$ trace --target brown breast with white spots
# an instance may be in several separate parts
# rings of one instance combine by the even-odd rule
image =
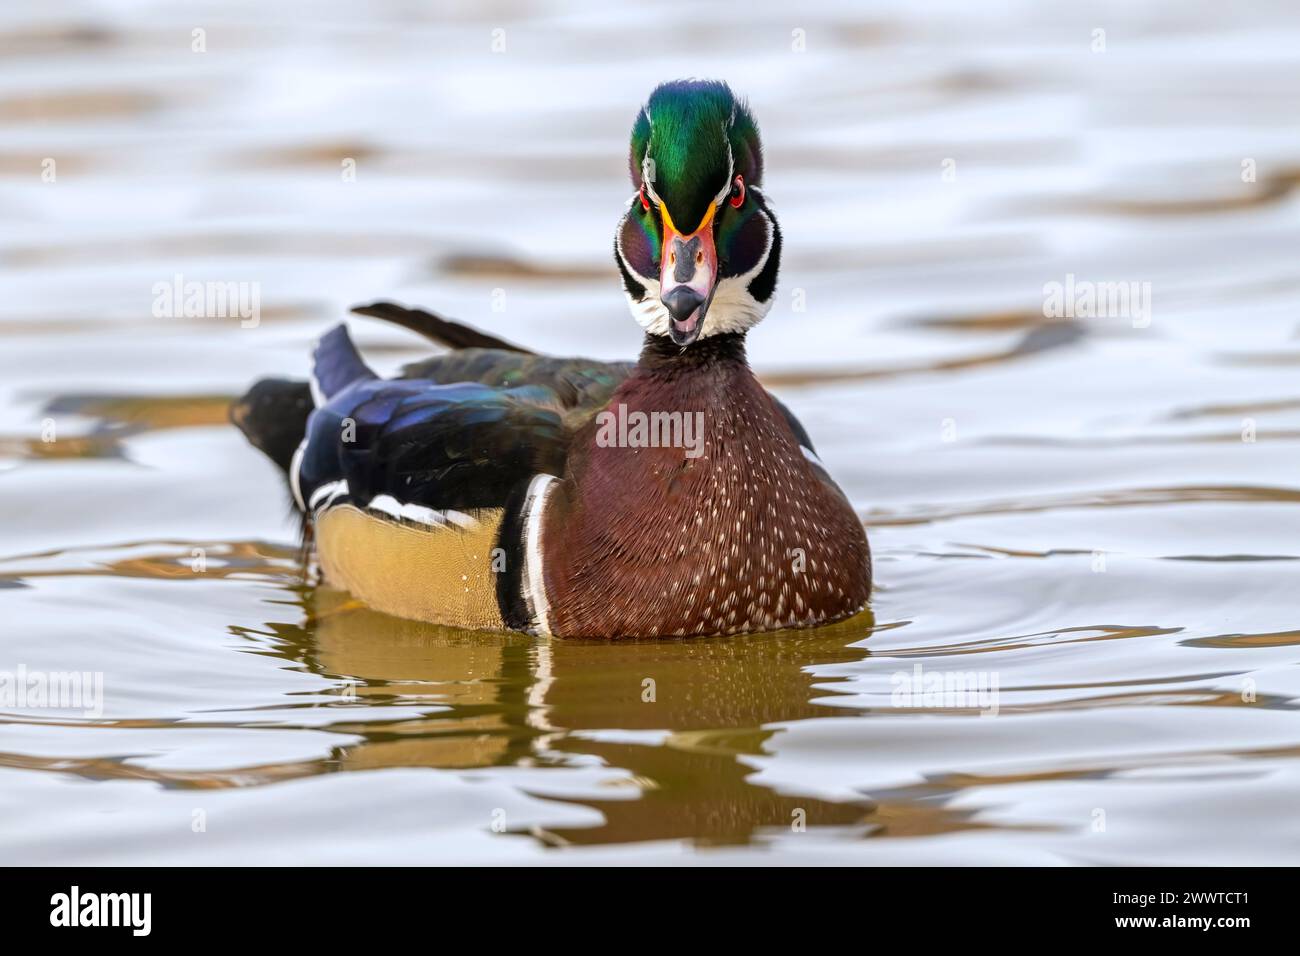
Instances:
[[[709,352],[692,362],[655,363],[646,359],[614,395],[607,410],[577,436],[565,477],[547,503],[541,538],[548,629],[555,635],[597,637],[724,634],[816,625],[847,617],[864,607],[870,595],[870,554],[862,525],[840,490],[806,457],[782,411],[756,381],[740,349]]]

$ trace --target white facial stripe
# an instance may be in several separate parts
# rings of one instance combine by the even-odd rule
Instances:
[[[646,189],[649,198],[657,204],[662,202],[656,191],[654,185],[654,178],[651,174],[651,168],[654,162],[647,151],[642,167],[642,182]]]
[[[734,158],[733,152],[727,132],[727,127],[723,126],[723,132],[724,140],[727,144],[729,173],[725,184],[714,200],[715,205],[720,207],[732,187],[736,174]],[[734,122],[735,113],[733,108],[731,121]]]

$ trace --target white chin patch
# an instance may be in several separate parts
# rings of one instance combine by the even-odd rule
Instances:
[[[723,280],[719,283],[711,304],[705,316],[700,338],[721,334],[744,332],[760,322],[771,308],[772,300],[760,303],[748,292],[749,277],[737,277]]]
[[[627,295],[629,307],[635,320],[647,333],[667,336],[669,332],[670,314],[657,297],[647,293],[645,297],[640,301],[635,300],[631,295]]]
[[[748,276],[722,279],[705,316],[699,339],[720,334],[745,332],[763,319],[770,310],[772,302],[757,302],[748,291]],[[640,302],[628,295],[628,302],[631,313],[641,327],[649,334],[669,336],[671,318],[666,308],[656,296],[648,294]]]

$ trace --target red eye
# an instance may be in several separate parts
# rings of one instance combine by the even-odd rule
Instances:
[[[642,208],[648,212],[650,209],[650,204],[646,194],[645,186],[642,184],[639,190],[639,197]]]
[[[745,202],[745,187],[742,175],[736,174],[729,196],[729,203],[734,208],[738,208]]]

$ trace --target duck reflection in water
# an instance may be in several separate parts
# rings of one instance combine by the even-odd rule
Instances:
[[[540,641],[526,636],[463,631],[393,617],[368,609],[344,593],[324,588],[302,592],[308,618],[304,625],[270,624],[281,654],[343,684],[344,694],[370,706],[401,705],[405,715],[415,699],[437,705],[419,718],[349,724],[344,708],[334,729],[362,736],[363,742],[336,750],[330,769],[350,771],[397,767],[464,769],[497,766],[566,766],[594,755],[606,766],[625,770],[638,798],[611,792],[610,799],[576,799],[604,814],[604,827],[534,834],[548,843],[601,843],[690,838],[704,844],[745,843],[764,829],[862,824],[875,805],[867,798],[849,803],[780,795],[747,779],[755,771],[743,758],[762,756],[778,722],[859,712],[811,701],[833,695],[836,678],[815,676],[814,666],[863,660],[869,653],[863,644],[875,625],[870,610],[829,627],[722,638],[636,642]]]

